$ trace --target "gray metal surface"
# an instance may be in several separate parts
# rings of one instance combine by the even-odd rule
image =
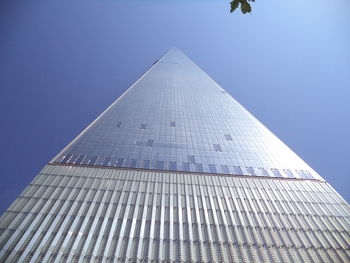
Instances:
[[[182,174],[171,172],[160,172],[48,165],[41,172],[17,199],[1,218],[0,255],[0,262],[318,262],[349,262],[350,258],[349,231],[350,221],[350,207],[327,183],[314,180],[272,179],[249,177],[208,176],[201,174]]]

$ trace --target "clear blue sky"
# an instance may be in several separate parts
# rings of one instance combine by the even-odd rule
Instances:
[[[171,47],[176,46],[186,54],[327,180],[345,199],[350,200],[350,27],[350,2],[346,0],[285,0],[258,0],[253,5],[253,15],[229,14],[229,1],[172,1],[62,0],[58,1],[36,0],[3,0],[0,4],[0,103],[1,111],[0,144],[1,179],[0,190],[0,213],[2,213],[45,164],[111,103],[160,57]]]

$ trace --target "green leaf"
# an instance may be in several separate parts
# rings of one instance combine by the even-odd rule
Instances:
[[[231,5],[230,13],[231,11],[231,13],[235,11],[238,7],[239,3],[238,0],[234,0],[230,3]]]
[[[246,1],[242,3],[241,6],[241,10],[243,14],[249,13],[251,12],[251,8],[250,4]]]

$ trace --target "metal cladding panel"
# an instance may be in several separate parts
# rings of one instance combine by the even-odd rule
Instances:
[[[57,165],[47,165],[16,200],[0,219],[0,262],[350,262],[349,230],[350,222],[350,207],[328,183],[316,180],[276,179],[271,178],[224,176],[152,171],[124,170],[113,168],[80,167]]]
[[[232,97],[180,51],[176,49],[172,49],[158,61],[133,85],[95,121],[58,155],[52,162],[61,163],[150,169],[259,176],[321,179],[319,175],[239,104]]]

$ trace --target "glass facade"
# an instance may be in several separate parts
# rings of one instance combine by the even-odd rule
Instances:
[[[176,49],[172,49],[114,103],[91,125],[54,159],[52,163],[76,164],[133,168],[243,175],[321,179],[319,175],[249,113],[224,90],[181,52]]]
[[[180,51],[173,48],[162,58],[100,116],[50,162],[43,169],[0,218],[0,262],[96,262],[169,263],[294,262],[350,262],[350,208],[346,201],[323,179]]]

